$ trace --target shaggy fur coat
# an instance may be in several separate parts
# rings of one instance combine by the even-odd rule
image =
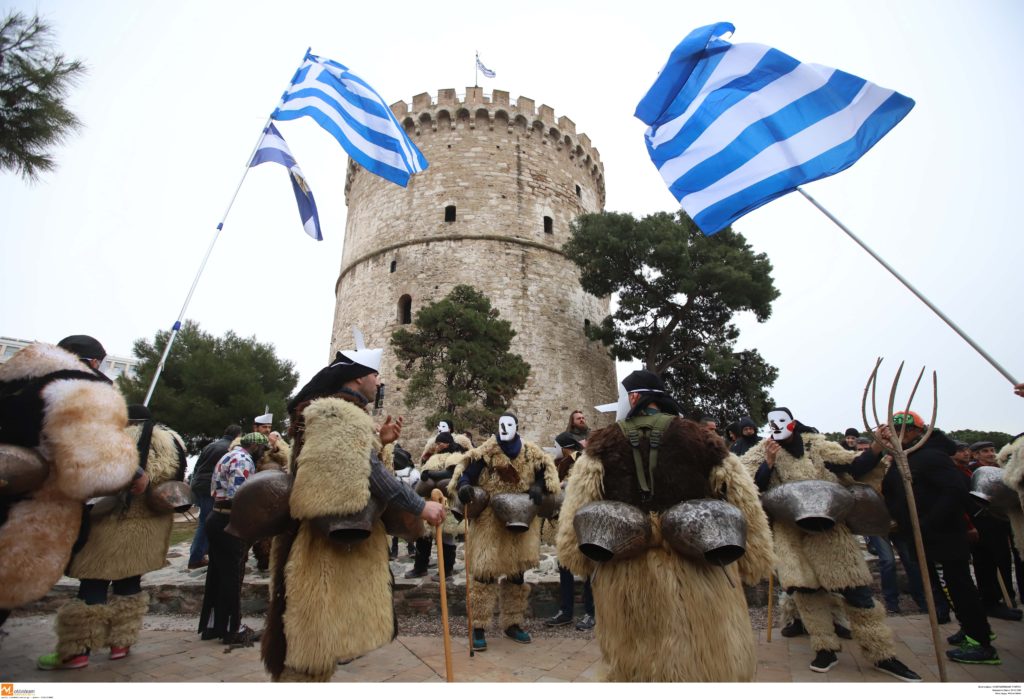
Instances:
[[[751,681],[756,669],[755,639],[741,582],[755,584],[769,575],[773,564],[770,530],[753,481],[734,455],[728,454],[720,440],[712,440],[702,428],[691,422],[676,418],[664,432],[655,479],[655,497],[661,491],[661,509],[648,508],[653,533],[647,549],[635,558],[598,564],[582,554],[572,521],[578,509],[591,502],[608,499],[611,489],[628,496],[633,487],[624,486],[633,472],[632,448],[616,424],[591,434],[587,451],[573,466],[561,512],[557,538],[559,563],[582,577],[590,574],[598,622],[595,632],[608,670],[607,680],[636,682],[725,681]],[[670,492],[685,489],[695,493],[686,498],[707,497],[723,499],[743,511],[748,527],[745,555],[724,569],[678,556],[660,536],[661,511],[677,503],[668,502]],[[703,474],[700,478],[678,473],[689,470]]]
[[[1004,468],[1003,481],[1016,491],[1024,509],[1024,434],[1021,434],[1000,450],[996,461]],[[1024,556],[1024,512],[1018,511],[1009,514],[1014,544],[1020,555]]]
[[[809,533],[791,523],[773,522],[775,548],[780,584],[783,589],[801,588],[837,591],[844,588],[871,584],[872,578],[857,541],[846,526],[841,524],[826,532]],[[858,456],[856,452],[845,450],[839,444],[826,440],[822,434],[805,433],[798,436],[803,439],[804,453],[798,460],[783,448],[778,452],[769,485],[769,489],[785,483],[806,480],[823,480],[849,485],[855,481],[846,474],[838,476],[825,467],[826,463],[845,465],[850,463]],[[766,439],[745,453],[741,461],[752,477],[765,459]],[[881,463],[877,469],[885,469]]]
[[[553,494],[560,487],[556,468],[550,456],[535,444],[524,440],[519,454],[512,461],[503,453],[496,438],[493,436],[480,446],[461,455],[449,486],[449,498],[457,498],[458,481],[465,469],[474,461],[483,460],[485,465],[476,484],[492,496],[505,493],[525,493],[535,481],[537,472],[542,472],[546,489]],[[539,563],[540,519],[535,517],[527,532],[517,534],[509,532],[488,506],[471,524],[471,535],[467,543],[467,556],[472,562],[472,575],[479,580],[493,579],[503,575],[517,574],[534,567]]]
[[[42,425],[37,451],[50,467],[49,476],[38,490],[9,504],[6,520],[0,524],[0,549],[3,553],[3,563],[0,567],[0,608],[13,609],[43,597],[60,578],[67,564],[80,527],[83,503],[91,497],[118,492],[129,484],[137,466],[138,457],[134,442],[126,433],[127,413],[125,402],[114,386],[106,382],[68,378],[51,381],[42,391]],[[90,372],[77,356],[55,346],[39,343],[25,348],[0,367],[0,383],[40,378],[58,371]]]
[[[132,497],[127,508],[123,510],[119,508],[103,516],[92,520],[85,546],[73,556],[68,572],[71,577],[82,579],[118,580],[160,569],[165,565],[174,517],[173,513],[157,513],[149,508],[144,494]],[[153,430],[146,470],[151,488],[176,478],[179,467],[179,453],[184,453],[185,444],[176,432],[158,424]],[[126,431],[136,444],[142,431],[142,425],[132,425]]]
[[[375,444],[372,418],[358,406],[338,398],[323,398],[313,401],[304,411],[305,429],[303,442],[293,465],[294,481],[289,500],[290,513],[298,528],[285,552],[283,537],[276,537],[272,550],[271,610],[268,616],[268,630],[284,626],[284,670],[278,673],[269,654],[276,640],[264,637],[264,659],[276,679],[326,681],[333,675],[338,660],[354,658],[391,641],[397,632],[392,595],[393,580],[388,562],[387,536],[379,520],[367,540],[353,545],[337,545],[322,534],[308,521],[319,516],[352,514],[363,509],[369,502],[370,453]],[[273,602],[283,592],[283,606]],[[271,618],[280,611],[281,619]]]

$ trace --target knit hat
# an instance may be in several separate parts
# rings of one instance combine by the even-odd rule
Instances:
[[[261,433],[257,432],[252,432],[241,437],[240,443],[242,446],[257,445],[269,445],[269,441],[267,437]]]
[[[844,434],[848,437],[852,436],[853,437],[860,437],[860,431],[853,427],[846,429]]]
[[[63,338],[57,346],[75,354],[83,359],[92,359],[103,360],[106,356],[106,350],[99,341],[92,337],[87,335],[74,335]]]

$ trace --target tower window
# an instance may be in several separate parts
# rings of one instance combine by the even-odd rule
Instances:
[[[583,197],[582,196],[582,191],[581,186],[577,184],[575,187],[576,195],[579,198]]]
[[[390,272],[393,273],[396,271],[397,267],[397,260],[392,260],[390,264]]]
[[[411,303],[411,297],[407,294],[402,296],[401,296],[398,302],[398,320],[400,324],[409,324],[412,322]]]
[[[456,222],[456,206],[454,205],[445,206],[444,219],[445,222]]]
[[[543,223],[544,233],[550,234],[553,233],[553,221],[552,217],[548,216],[543,216]]]

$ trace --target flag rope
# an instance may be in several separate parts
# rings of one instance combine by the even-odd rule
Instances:
[[[796,190],[844,232],[904,285],[908,289],[963,339],[1013,385],[1020,383],[979,345],[962,330],[958,325],[921,293],[906,279],[858,237],[847,227],[802,188],[798,186]]]

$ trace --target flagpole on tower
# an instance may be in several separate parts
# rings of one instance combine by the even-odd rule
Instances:
[[[921,293],[906,279],[858,237],[847,227],[802,188],[798,186],[796,190],[844,232],[895,277],[920,300],[996,369],[1001,374],[1014,385],[1019,384],[1016,379],[969,336],[952,320]]]
[[[474,87],[478,87],[479,73],[479,52],[476,50],[475,70],[474,81]]]
[[[146,394],[143,405],[148,406],[175,339],[182,326],[183,319],[194,292],[214,247],[224,226],[225,221],[248,173],[253,158],[263,139],[265,131],[271,125],[273,109],[271,115],[260,130],[259,135],[247,160],[242,175],[234,192],[215,230],[213,238],[204,256],[178,316],[172,327],[168,340]],[[305,52],[308,56],[311,47]]]

